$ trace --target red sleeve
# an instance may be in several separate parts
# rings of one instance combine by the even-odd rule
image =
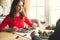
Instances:
[[[25,22],[31,27],[32,27],[32,23],[26,16],[25,18]]]
[[[7,15],[6,17],[0,25],[0,31],[4,29],[5,27],[9,22],[9,17]]]

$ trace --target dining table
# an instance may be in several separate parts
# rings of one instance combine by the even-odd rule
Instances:
[[[24,36],[13,33],[7,32],[0,32],[0,40],[32,40]]]

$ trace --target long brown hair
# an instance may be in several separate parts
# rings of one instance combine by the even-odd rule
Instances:
[[[13,21],[15,19],[16,11],[16,7],[19,1],[20,3],[20,0],[19,0],[14,0],[11,6],[11,9],[9,15]],[[24,14],[23,10],[21,13],[20,11],[20,18],[23,19],[24,15]]]

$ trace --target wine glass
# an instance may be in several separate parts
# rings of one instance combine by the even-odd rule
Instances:
[[[45,21],[42,21],[39,23],[44,24],[45,24]]]

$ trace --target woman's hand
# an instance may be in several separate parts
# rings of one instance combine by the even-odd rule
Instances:
[[[10,28],[10,30],[13,34],[14,33],[19,30],[15,25],[14,27]]]
[[[37,27],[37,24],[35,23],[33,23],[32,27],[35,28]]]

